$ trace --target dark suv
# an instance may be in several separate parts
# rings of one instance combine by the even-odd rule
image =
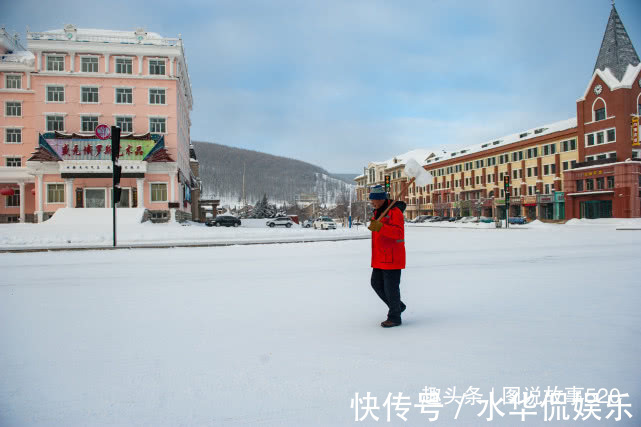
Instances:
[[[229,215],[219,215],[212,219],[208,219],[206,222],[206,226],[218,226],[237,227],[241,225],[241,220],[236,217]]]

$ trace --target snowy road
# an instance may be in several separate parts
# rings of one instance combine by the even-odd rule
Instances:
[[[447,425],[639,425],[641,398],[641,292],[638,262],[641,232],[598,227],[517,230],[463,229],[407,228],[408,269],[403,272],[401,291],[408,308],[401,328],[381,329],[386,310],[369,286],[369,240],[233,247],[9,254],[0,255],[0,426],[165,425]],[[492,386],[500,399],[503,387],[548,387],[616,388],[629,395],[631,419],[623,413],[620,423],[604,419],[611,409],[601,403],[600,422],[594,420],[544,423],[543,408],[535,408],[522,424],[512,408],[498,405],[504,416],[494,413],[494,421],[488,423],[481,403],[463,405],[456,421],[457,403],[445,404],[434,424],[416,406],[410,409],[405,423],[391,411],[392,423],[387,423],[384,402],[388,394],[402,392],[416,405],[425,386],[441,388],[441,399],[453,385],[459,395],[471,386],[477,387],[485,400]],[[369,417],[356,424],[350,402],[356,393],[377,396],[379,422]],[[575,417],[570,404],[566,413]]]

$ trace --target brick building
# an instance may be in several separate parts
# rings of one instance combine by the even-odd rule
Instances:
[[[573,218],[641,217],[641,147],[638,143],[638,126],[634,124],[641,113],[641,65],[635,49],[613,4],[591,79],[576,104],[577,117],[508,135],[452,152],[434,152],[418,160],[434,177],[434,183],[424,188],[411,187],[407,198],[408,206],[406,214],[410,219],[423,214],[447,216],[481,215],[491,217],[504,217],[506,208],[503,177],[510,176],[510,216],[525,216],[530,219],[557,220]],[[369,163],[364,174],[355,179],[361,200],[367,199],[367,186],[384,183],[384,177],[398,170],[401,164]]]

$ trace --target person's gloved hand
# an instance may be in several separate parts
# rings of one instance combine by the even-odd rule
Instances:
[[[377,220],[372,220],[374,221],[371,221],[369,227],[368,225],[368,229],[374,232],[376,232],[380,231],[383,226],[383,224],[382,222]]]

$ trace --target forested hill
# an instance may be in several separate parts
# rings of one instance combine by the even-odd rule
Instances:
[[[247,203],[254,204],[266,194],[271,202],[282,203],[283,201],[292,202],[302,194],[317,194],[320,203],[334,204],[340,193],[344,194],[354,182],[348,178],[356,175],[344,174],[334,175],[315,165],[301,161],[250,150],[236,148],[214,143],[192,141],[199,163],[199,171],[203,186],[201,198],[205,199],[212,198],[221,200],[221,204],[239,204],[242,195],[243,169],[245,165],[245,191]]]

